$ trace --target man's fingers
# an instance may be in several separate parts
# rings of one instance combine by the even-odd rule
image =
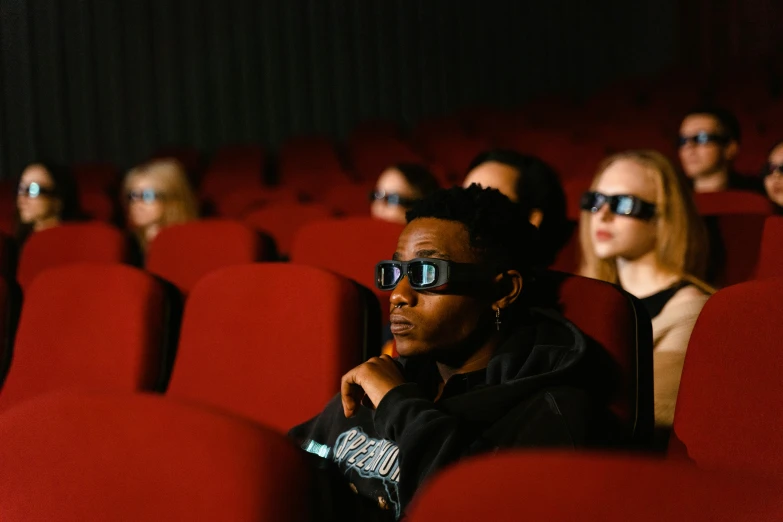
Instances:
[[[341,398],[345,416],[348,417],[353,417],[364,394],[364,390],[359,385],[354,382],[353,376],[353,372],[350,372],[344,376],[341,382]]]

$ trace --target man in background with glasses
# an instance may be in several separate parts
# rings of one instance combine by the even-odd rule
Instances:
[[[705,107],[692,110],[685,116],[680,127],[678,143],[680,161],[684,172],[693,183],[694,191],[698,193],[715,192],[730,190],[746,190],[760,192],[761,185],[758,179],[737,174],[733,166],[740,149],[741,131],[737,118],[727,110],[720,108]]]

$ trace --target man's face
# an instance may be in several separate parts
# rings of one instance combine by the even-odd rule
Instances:
[[[712,139],[715,136],[725,136],[725,130],[721,129],[718,121],[713,116],[706,114],[693,114],[686,117],[681,124],[679,135],[681,139],[686,138],[687,142],[679,147],[679,156],[683,170],[688,177],[692,179],[709,175],[726,169],[736,154],[736,143]],[[700,135],[710,138],[704,143],[697,143],[693,140]]]
[[[391,311],[391,325],[398,353],[403,356],[415,356],[430,353],[454,352],[470,344],[470,340],[492,321],[491,299],[477,292],[473,295],[465,292],[455,293],[449,284],[429,291],[417,291],[411,288],[408,278],[403,277],[392,292],[390,301]],[[459,263],[477,264],[481,262],[478,254],[471,248],[467,229],[459,222],[430,218],[418,218],[409,223],[400,236],[394,258],[400,261],[406,261],[416,258],[437,258]]]

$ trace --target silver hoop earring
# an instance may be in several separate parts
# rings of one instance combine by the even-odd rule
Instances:
[[[495,322],[497,331],[500,331],[501,327],[501,323],[500,316],[501,312],[500,309],[497,309],[496,311],[495,318]]]

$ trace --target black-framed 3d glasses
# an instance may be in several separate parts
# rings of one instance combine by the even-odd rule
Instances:
[[[689,143],[696,145],[705,145],[711,143],[715,143],[721,145],[727,144],[730,140],[727,136],[719,134],[714,134],[703,131],[693,135],[680,135],[678,138],[678,146],[682,147]]]
[[[631,217],[643,220],[648,220],[654,217],[656,213],[656,205],[632,195],[613,195],[609,196],[598,192],[587,192],[582,196],[581,203],[581,209],[594,213],[598,212],[603,206],[608,204],[611,212],[616,215]]]
[[[146,189],[142,190],[136,191],[131,191],[127,193],[127,198],[129,202],[136,202],[153,203],[153,202],[165,199],[165,195],[161,192],[156,191],[152,189]]]
[[[448,283],[476,283],[490,280],[496,273],[483,265],[459,263],[439,259],[425,258],[416,258],[409,261],[381,261],[376,266],[376,288],[385,291],[393,290],[399,283],[403,277],[407,277],[411,288],[415,290],[425,290],[437,288]]]
[[[28,185],[24,185],[20,184],[17,189],[17,195],[21,196],[25,196],[31,198],[36,198],[40,196],[52,196],[57,192],[53,189],[44,187],[35,182],[33,182]]]
[[[762,170],[762,176],[766,177],[776,173],[783,175],[783,164],[766,163]]]
[[[369,199],[371,202],[376,201],[383,201],[388,204],[397,206],[408,207],[412,206],[416,200],[412,198],[407,198],[395,193],[386,193],[382,191],[371,191],[369,194]]]

